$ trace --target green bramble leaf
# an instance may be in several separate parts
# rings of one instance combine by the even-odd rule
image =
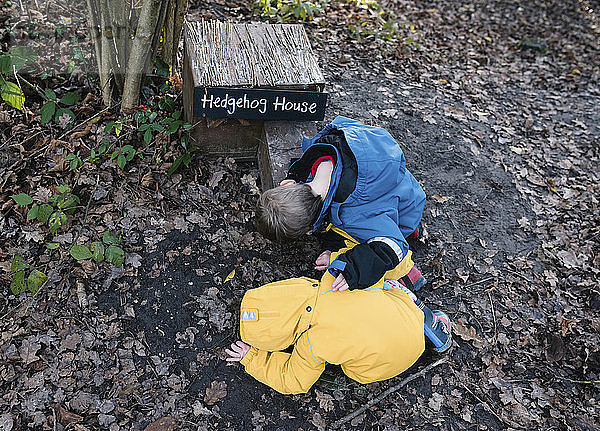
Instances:
[[[66,92],[60,100],[60,103],[65,105],[70,106],[74,105],[80,98],[79,94],[72,92]]]
[[[117,163],[119,167],[120,167],[123,171],[126,163],[126,159],[125,156],[121,153],[117,156]]]
[[[28,222],[37,218],[39,212],[40,206],[38,205],[34,205],[27,213],[27,214],[26,218]]]
[[[169,177],[177,170],[183,161],[185,156],[185,154],[184,154],[182,155],[181,155],[176,159],[175,160],[170,167],[167,172]]]
[[[4,80],[0,75],[0,94],[1,98],[11,106],[19,110],[23,111],[25,98],[19,86],[11,82]]]
[[[15,295],[17,295],[26,290],[27,286],[26,285],[24,271],[20,271],[16,272],[12,277],[10,287],[11,292]]]
[[[45,244],[46,248],[50,250],[54,250],[60,247],[60,243],[54,242],[49,242]]]
[[[111,231],[105,231],[102,238],[104,243],[108,245],[116,245],[120,244],[121,240],[120,236],[118,236],[114,235]]]
[[[89,259],[92,257],[92,253],[88,247],[84,245],[73,245],[69,251],[72,257],[79,261],[80,260],[84,260]]]
[[[33,199],[28,195],[24,193],[18,193],[20,194],[10,196],[17,204],[22,205],[28,205],[32,203],[33,203]]]
[[[0,73],[3,74],[8,74],[12,73],[12,60],[10,55],[11,54],[5,53],[1,55],[0,56]]]
[[[50,100],[50,101],[45,102],[42,106],[40,111],[41,117],[41,124],[44,125],[51,121],[55,113],[56,109],[56,104],[55,102]]]
[[[11,61],[17,70],[21,69],[24,66],[33,63],[37,59],[37,55],[35,53],[30,47],[24,46],[16,46],[11,49],[10,52]]]
[[[31,292],[35,294],[46,281],[48,279],[47,275],[38,270],[34,269],[31,272],[27,280],[27,287]]]
[[[18,256],[14,256],[13,260],[11,264],[11,271],[19,271],[27,268],[30,266],[23,259],[22,257]]]
[[[61,184],[63,185],[56,186],[56,192],[62,194],[68,192],[70,192],[70,186],[66,184]]]
[[[37,217],[36,215],[37,220],[43,223],[49,222],[48,221],[54,209],[51,205],[47,204],[43,204],[38,207]]]
[[[63,225],[67,223],[67,218],[66,214],[62,211],[58,210],[53,213],[52,214],[49,219],[49,229],[51,234],[55,234],[58,229]]]
[[[135,155],[136,152],[133,146],[129,145],[126,145],[121,148],[121,155],[122,153],[125,157],[127,161],[131,161]]]
[[[122,266],[125,257],[124,252],[119,246],[111,245],[106,248],[105,252],[105,256],[106,260],[115,266],[118,267]]]
[[[104,254],[105,250],[104,245],[100,242],[92,242],[90,246],[90,248],[92,253],[92,257],[96,262],[100,262],[105,259],[104,258]]]
[[[45,96],[48,101],[55,101],[57,100],[57,96],[55,92],[51,89],[46,89],[44,93]]]

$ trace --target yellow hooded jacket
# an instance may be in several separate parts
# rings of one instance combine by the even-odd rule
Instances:
[[[394,288],[384,290],[382,281],[371,288],[339,292],[331,292],[332,275],[326,273],[320,282],[304,277],[274,282],[246,292],[241,305],[240,331],[242,340],[252,346],[241,362],[247,372],[258,380],[285,394],[305,393],[316,382],[328,363],[340,365],[345,374],[361,383],[368,383],[393,377],[409,368],[420,356],[424,350],[424,320],[423,313],[403,290]],[[280,351],[293,344],[293,350],[291,354]]]

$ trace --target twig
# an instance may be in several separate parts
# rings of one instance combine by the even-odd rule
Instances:
[[[343,417],[332,424],[332,428],[336,428],[351,420],[357,416],[381,401],[391,394],[395,392],[410,382],[426,374],[434,368],[442,364],[447,362],[447,358],[445,357],[427,366],[418,372],[402,380],[402,381],[386,390],[381,394],[353,412]]]
[[[590,380],[586,381],[578,380],[574,380],[569,378],[563,377],[559,377],[560,379],[568,381],[572,383],[583,384],[596,384],[600,383],[600,380]]]
[[[472,395],[474,398],[480,402],[483,408],[494,416],[501,422],[511,427],[523,429],[522,426],[512,421],[502,419],[491,407],[488,403],[483,400],[474,393],[466,386],[461,382],[459,380],[459,385]]]
[[[453,218],[450,217],[446,211],[445,213],[446,217],[450,220],[451,223],[459,234],[460,236],[464,238],[464,236],[461,229],[458,227]]]
[[[511,270],[507,268],[504,270],[522,278],[531,284],[534,282],[527,277],[522,274],[515,271]]]
[[[484,283],[495,278],[496,277],[492,276],[478,281],[476,282],[471,283],[462,287],[463,289],[469,287]]]
[[[11,146],[22,145],[34,138],[40,134],[43,133],[43,130],[38,130],[37,132],[32,135],[31,135],[26,138],[21,142],[17,144],[11,144]],[[4,148],[7,144],[11,141],[12,137],[8,139],[0,145],[0,149]]]
[[[89,197],[88,201],[86,205],[85,212],[83,218],[81,219],[82,221],[76,236],[75,237],[73,241],[74,245],[78,239],[80,235],[82,230],[85,226],[89,210],[90,205],[93,198],[93,195],[96,191],[98,187],[99,183],[99,179],[100,175],[98,174],[97,173],[96,183]]]
[[[120,105],[121,102],[119,102],[112,106],[106,107],[97,113],[78,124],[68,131],[67,131],[57,138],[58,140],[62,140],[65,136],[76,131],[77,129],[85,124],[90,121],[99,116],[108,110],[114,109],[115,108]]]
[[[495,345],[497,342],[497,323],[493,301],[490,290],[487,291],[490,302],[493,319],[494,327],[494,335],[493,339]]]

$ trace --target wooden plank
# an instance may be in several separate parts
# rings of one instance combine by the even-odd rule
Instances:
[[[262,189],[266,190],[278,185],[286,177],[291,161],[300,157],[302,153],[301,148],[303,136],[313,136],[318,132],[316,122],[269,121],[264,121],[264,137],[259,148],[258,156],[259,170],[261,174]]]
[[[187,47],[195,86],[210,87],[254,87],[323,90],[325,82],[303,27],[299,24],[236,24],[228,22],[204,21],[186,21],[185,30]]]

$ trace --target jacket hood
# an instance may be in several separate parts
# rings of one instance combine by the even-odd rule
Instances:
[[[241,304],[240,321],[240,334],[243,341],[259,349],[269,351],[277,351],[282,350],[293,344],[298,337],[309,328],[320,284],[315,280],[304,278],[296,278],[272,283],[246,291]]]

